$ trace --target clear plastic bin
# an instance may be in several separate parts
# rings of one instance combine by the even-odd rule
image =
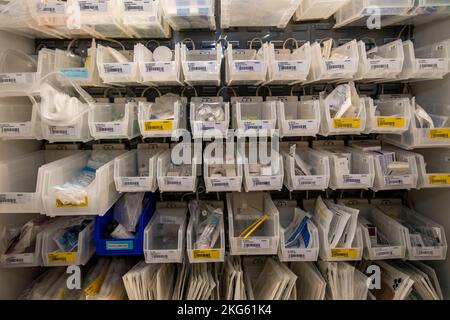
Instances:
[[[27,139],[42,139],[41,135],[40,120],[37,113],[36,107],[27,95],[22,97],[0,97],[0,139],[6,140]]]
[[[65,1],[57,0],[50,0],[44,2],[40,0],[29,0],[27,3],[32,19],[36,21],[38,27],[42,27],[53,30],[51,31],[60,38],[68,38],[75,34],[83,36],[88,36],[89,34],[84,30],[79,30],[75,33],[75,29],[69,29],[68,24],[69,14],[69,8],[72,4]]]
[[[94,150],[72,156],[61,161],[52,167],[44,167],[42,174],[42,199],[44,208],[43,213],[49,216],[80,215],[104,215],[114,204],[119,199],[120,195],[116,190],[114,180],[114,158],[96,170],[94,181],[84,189],[86,194],[84,202],[77,204],[67,204],[62,202],[57,196],[54,187],[62,185],[79,175],[80,171],[87,165],[92,153],[99,152],[108,152],[112,158],[124,153],[124,150],[114,150],[110,151]]]
[[[325,190],[329,187],[330,173],[330,166],[328,157],[317,151],[309,148],[307,142],[303,143],[286,143],[290,145],[289,149],[284,149],[282,153],[283,154],[284,168],[284,184],[289,191],[308,190]],[[311,166],[311,175],[303,175],[301,171],[296,164],[296,157],[298,157],[309,166]]]
[[[130,140],[140,135],[138,116],[138,102],[136,101],[123,98],[116,98],[114,103],[97,103],[94,109],[89,112],[89,127],[91,135],[97,140],[106,139],[128,139]]]
[[[294,20],[297,21],[318,20],[327,19],[331,17],[337,10],[350,1],[351,0],[302,0],[294,15]]]
[[[16,95],[20,92],[25,93],[31,93],[37,80],[38,63],[36,58],[30,55],[25,54],[24,52],[12,49],[6,49],[0,56],[0,96],[7,96]]]
[[[285,28],[298,6],[301,0],[282,0],[278,1],[268,0],[221,0],[221,27],[225,29],[232,27],[270,27]]]
[[[29,212],[42,213],[42,199],[44,172],[47,167],[50,170],[60,167],[64,163],[66,159],[72,159],[74,157],[66,158],[78,152],[73,150],[68,151],[62,150],[56,151],[48,150],[31,153],[0,162],[0,213],[27,213]]]
[[[166,85],[175,86],[180,86],[183,84],[183,80],[181,68],[181,61],[180,44],[176,44],[174,49],[172,61],[154,61],[152,53],[148,48],[141,44],[137,44],[134,49],[137,51],[140,80],[143,84],[151,86],[162,86]]]
[[[289,96],[285,97],[267,97],[267,102],[277,101],[277,127],[281,137],[303,137],[312,136],[314,137],[318,134],[320,126],[320,106],[319,101],[315,100],[302,101],[298,101],[298,98],[293,96]]]
[[[66,224],[72,218],[63,218],[51,228],[43,232],[42,245],[42,255],[43,265],[47,267],[78,265],[84,265],[88,263],[91,257],[95,254],[94,233],[94,220],[90,221],[88,225],[78,234],[78,246],[75,251],[67,252],[62,251],[57,245],[53,238],[58,230]]]
[[[133,85],[139,83],[138,57],[136,47],[134,51],[117,50],[110,47],[105,47],[101,45],[98,45],[97,50],[97,64],[100,76],[104,83],[124,85]]]
[[[93,137],[90,135],[88,119],[88,113],[86,113],[80,118],[79,118],[77,123],[72,125],[53,125],[46,123],[42,121],[41,124],[42,136],[44,140],[48,140],[50,143],[59,142],[87,142],[93,140]]]
[[[161,3],[166,2],[163,0],[135,0],[131,1],[120,1],[119,13],[125,28],[130,31],[133,36],[137,38],[170,38],[171,34],[171,29],[164,16]]]
[[[279,213],[268,193],[255,192],[246,194],[242,193],[228,193],[227,196],[228,221],[229,225],[229,237],[230,251],[231,255],[276,255],[278,250],[279,242]],[[243,233],[247,229],[265,214],[267,214],[267,218],[245,239]]]
[[[191,130],[194,138],[197,139],[203,139],[201,138],[209,139],[213,137],[220,138],[226,138],[228,135],[228,130],[230,123],[230,104],[227,102],[223,102],[223,98],[219,97],[209,97],[205,99],[195,97],[191,99],[190,108],[190,114]],[[205,121],[206,116],[213,117],[217,121]],[[216,119],[221,116],[223,120]],[[222,110],[219,114],[218,110]],[[210,115],[214,112],[214,116]]]
[[[194,192],[197,188],[197,167],[198,163],[193,147],[189,144],[182,146],[179,144],[164,152],[159,156],[157,164],[157,178],[160,192]],[[190,164],[183,164],[179,165],[175,163],[172,158],[172,153],[179,155],[178,151],[183,154],[183,159],[189,159]],[[190,155],[186,157],[183,153],[190,152]],[[177,148],[181,149],[175,150]],[[177,171],[170,171],[175,170]]]
[[[157,160],[161,153],[169,148],[169,144],[139,144],[137,150],[133,150],[117,157],[114,164],[114,178],[117,192],[154,192],[158,189],[157,178]]]
[[[419,176],[417,185],[418,189],[425,188],[450,188],[450,164],[448,160],[450,156],[450,149],[422,149],[415,153],[404,151],[398,151],[398,153],[404,153],[407,155],[415,155]]]
[[[363,132],[367,134],[375,133],[380,134],[395,134],[400,135],[408,130],[410,126],[411,117],[410,113],[411,107],[411,100],[406,98],[387,100],[379,100],[374,102],[371,98],[365,98],[366,113],[367,117],[366,126]]]
[[[151,109],[159,106],[163,103],[164,95],[163,97],[157,98],[154,103],[148,102],[139,102],[138,113],[139,124],[141,133],[144,138],[171,137],[180,133],[186,129],[187,123],[187,106],[186,108],[187,100],[184,98],[179,98],[173,102],[173,116],[169,119],[152,119]]]
[[[366,50],[366,44],[362,41],[358,41],[359,57],[359,65],[357,74],[355,76],[355,80],[361,80],[382,82],[382,81],[395,79],[402,72],[403,68],[404,58],[403,45],[401,40],[398,40],[376,47],[370,50]]]
[[[243,175],[242,161],[233,143],[229,143],[223,144],[218,142],[207,144],[204,150],[203,161],[204,161],[203,170],[203,174],[206,190],[206,192],[240,192],[242,187]]]
[[[316,42],[311,45],[311,68],[307,79],[307,83],[352,80],[358,70],[359,60],[357,40],[353,40],[334,49],[332,49],[330,58],[324,58],[322,54],[321,44]],[[333,58],[334,54],[337,58]]]
[[[236,131],[237,136],[269,136],[273,134],[274,130],[276,130],[277,112],[276,110],[277,106],[277,102],[273,101],[263,102],[261,98],[261,102],[241,102],[237,101],[233,106],[234,112],[232,112],[233,120],[233,127]]]
[[[289,49],[285,49],[285,45],[283,45],[283,49],[275,49],[274,43],[268,43],[264,44],[264,52],[268,66],[268,72],[265,84],[281,85],[292,85],[304,82],[306,80],[310,70],[311,62],[311,55],[310,44],[308,41],[300,47],[298,45],[298,40],[292,39],[295,45],[295,49],[291,50]]]
[[[297,205],[296,201],[284,200],[275,200],[275,206],[279,212],[280,230],[280,238],[279,243],[278,256],[281,262],[308,261],[317,261],[319,253],[319,238],[318,229],[310,219],[308,222],[308,227],[311,237],[311,244],[310,248],[286,248],[285,245],[287,239],[285,237],[285,228],[289,227],[295,217],[295,212],[297,209]]]
[[[220,229],[220,233],[219,238],[216,242],[214,248],[206,249],[195,249],[194,226],[197,223],[191,212],[187,231],[187,248],[186,248],[188,257],[191,264],[196,263],[205,263],[220,262],[224,262],[225,256],[225,241],[224,220],[224,215],[222,215],[219,223]],[[225,215],[224,206],[224,202],[220,201],[206,201],[207,204],[215,208],[220,208]]]
[[[181,46],[181,58],[184,77],[186,83],[191,86],[200,85],[212,85],[219,86],[221,82],[221,72],[222,52],[222,48],[220,44],[217,44],[214,49],[206,50],[189,50],[184,43]]]
[[[146,263],[182,263],[184,258],[186,243],[186,230],[188,209],[186,202],[160,202],[156,204],[156,210],[152,218],[144,231],[144,251]]]
[[[164,11],[165,17],[168,21],[171,27],[176,31],[187,29],[207,29],[214,30],[216,29],[215,16],[215,0],[163,0],[162,4]]]
[[[259,85],[265,82],[266,80],[268,65],[267,67],[266,55],[264,52],[264,46],[258,50],[252,49],[251,44],[249,49],[233,49],[233,45],[229,43],[225,53],[225,76],[227,85]]]
[[[353,148],[345,147],[343,141],[327,141],[321,145],[318,143],[313,145],[314,148],[321,152],[329,158],[330,170],[330,186],[333,190],[342,189],[367,189],[372,188],[375,176],[374,164],[370,155],[368,154]]]
[[[390,17],[384,21],[384,25],[388,26],[391,25],[408,25],[410,24],[419,25],[447,18],[450,16],[450,3],[446,0],[416,0],[413,8],[409,11],[407,15],[397,16]]]
[[[381,21],[393,16],[405,16],[414,5],[414,0],[352,0],[338,10],[335,15],[336,23],[335,28],[346,26],[361,26],[368,27],[372,17],[376,14],[379,14]]]

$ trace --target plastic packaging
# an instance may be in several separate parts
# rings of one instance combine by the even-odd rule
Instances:
[[[114,217],[116,221],[120,224],[129,232],[135,232],[139,217],[142,212],[143,206],[143,200],[146,193],[126,193],[116,204],[114,207]]]
[[[314,20],[327,19],[331,17],[337,10],[350,1],[351,0],[301,0],[300,4],[295,13],[294,18],[295,21],[303,21]]]
[[[202,1],[188,0],[181,1],[173,0],[163,0],[162,5],[164,10],[165,16],[172,28],[176,31],[187,29],[207,29],[214,30],[216,29],[215,18],[215,0],[200,0]]]

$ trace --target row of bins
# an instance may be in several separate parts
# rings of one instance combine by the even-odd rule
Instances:
[[[281,261],[315,261],[319,259],[327,261],[357,261],[362,259],[377,260],[395,259],[416,260],[445,260],[448,251],[444,228],[412,209],[405,207],[396,199],[372,199],[370,204],[366,199],[339,199],[336,205],[358,212],[353,239],[349,245],[331,245],[328,239],[327,231],[316,217],[323,213],[324,208],[335,206],[334,201],[317,199],[310,213],[299,208],[295,200],[272,200],[268,193],[253,193],[249,196],[231,192],[227,197],[229,229],[228,237],[231,255],[278,255]],[[113,208],[105,216],[83,221],[84,227],[78,234],[78,246],[73,251],[65,252],[57,247],[54,238],[58,231],[71,223],[75,218],[66,217],[55,218],[44,227],[36,236],[36,242],[31,252],[16,254],[0,254],[0,267],[15,267],[81,265],[85,265],[94,254],[101,256],[128,255],[145,255],[146,263],[182,263],[186,256],[191,263],[223,262],[225,254],[225,229],[223,217],[225,203],[218,201],[199,201],[219,212],[217,238],[212,247],[197,245],[199,218],[193,211],[193,207],[184,202],[155,202],[153,194],[147,193],[144,199],[145,205],[141,214],[134,237],[117,239],[108,235],[108,227],[113,219]],[[291,241],[293,227],[302,217],[306,222],[308,234],[303,234],[305,244],[292,246]],[[250,235],[243,235],[262,215],[266,218]]]

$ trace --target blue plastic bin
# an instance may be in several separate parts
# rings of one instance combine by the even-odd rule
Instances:
[[[114,207],[109,210],[104,216],[98,216],[95,218],[94,231],[94,240],[96,248],[96,255],[101,256],[136,255],[143,255],[144,230],[153,215],[155,210],[154,197],[152,193],[146,193],[145,197],[148,201],[140,217],[135,238],[131,239],[114,239],[104,235],[104,231],[113,218]]]

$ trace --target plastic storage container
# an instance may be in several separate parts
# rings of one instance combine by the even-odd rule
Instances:
[[[193,149],[191,149],[191,145],[186,143],[184,147],[179,144],[164,152],[159,156],[157,164],[157,178],[160,192],[194,192],[197,188],[197,168],[198,162]],[[183,153],[183,160],[187,160],[191,163],[176,164],[172,158],[172,153],[179,156],[179,151]]]
[[[52,170],[61,166],[67,160],[73,159],[75,157],[68,157],[79,151],[73,150],[46,150],[31,153],[5,160],[0,162],[0,213],[26,213],[31,212],[42,213],[43,174],[46,168]]]
[[[331,17],[337,10],[350,1],[351,0],[302,0],[294,15],[294,20],[297,21],[318,20],[327,19]]]
[[[206,203],[211,206],[215,208],[220,208],[223,214],[222,215],[219,222],[219,226],[220,230],[219,237],[216,242],[214,248],[204,249],[195,249],[195,240],[194,235],[195,231],[194,227],[197,222],[191,211],[189,222],[187,229],[187,238],[186,249],[190,264],[191,263],[205,263],[220,262],[224,262],[225,256],[225,242],[224,219],[224,203],[220,201],[207,201]]]
[[[190,118],[192,135],[196,139],[203,139],[201,138],[209,139],[213,137],[218,138],[226,138],[228,135],[228,130],[230,123],[230,107],[229,103],[225,103],[221,97],[209,97],[204,99],[195,97],[192,97],[190,105]]]
[[[289,191],[306,190],[325,190],[328,188],[330,177],[330,167],[328,157],[317,151],[309,148],[307,142],[299,142],[295,143],[289,143],[289,148],[282,151],[284,165],[284,184]],[[300,168],[300,163],[303,167],[305,163],[308,170],[310,171],[305,172]]]
[[[182,263],[185,255],[187,216],[188,210],[185,202],[157,202],[154,215],[145,229],[144,234],[144,251],[146,263]]]
[[[38,62],[36,58],[21,51],[10,49],[6,49],[0,56],[0,96],[8,96],[21,94],[19,93],[31,93],[37,80],[37,76]]]
[[[74,215],[104,215],[112,206],[119,199],[120,195],[116,190],[114,182],[114,157],[115,157],[125,152],[122,150],[114,150],[110,151],[95,150],[78,154],[59,162],[57,166],[49,167],[44,167],[42,174],[42,199],[44,208],[43,213],[49,216]],[[82,169],[87,166],[89,158],[95,156],[101,152],[108,154],[111,160],[96,170],[93,182],[83,189],[86,195],[83,202],[79,203],[66,203],[60,200],[54,188],[56,186],[60,186],[78,176]]]
[[[301,137],[312,136],[314,137],[318,134],[320,126],[320,105],[318,100],[298,101],[298,97],[292,96],[287,96],[285,97],[267,97],[266,100],[270,102],[273,101],[277,101],[277,128],[279,131],[281,137]]]
[[[122,192],[156,192],[158,187],[157,180],[157,159],[161,153],[169,148],[169,144],[139,144],[137,150],[132,150],[117,157],[114,164],[114,179],[117,191]]]
[[[416,156],[416,161],[419,174],[417,188],[450,188],[450,166],[448,160],[450,156],[450,149],[424,149],[412,154]],[[408,156],[412,152],[403,151],[398,151],[398,153],[406,153]]]
[[[187,29],[207,29],[214,30],[216,29],[215,16],[215,0],[163,0],[162,4],[164,11],[165,17],[168,21],[171,27],[176,31]]]
[[[223,144],[218,142],[207,144],[204,150],[203,157],[204,164],[203,167],[203,174],[206,190],[206,192],[240,192],[242,187],[243,175],[242,160],[233,143],[227,143]]]
[[[97,103],[94,108],[94,109],[89,112],[89,127],[91,135],[97,140],[106,139],[128,139],[130,140],[140,135],[138,116],[138,102],[132,99],[116,98],[113,103]]]
[[[134,51],[119,50],[109,47],[105,47],[101,45],[98,45],[97,52],[97,64],[101,78],[105,83],[123,85],[133,85],[139,83],[138,57],[136,47]]]
[[[94,238],[97,256],[137,255],[144,255],[144,231],[150,220],[154,212],[155,201],[152,194],[151,194],[146,194],[145,199],[147,202],[140,215],[138,224],[136,228],[136,233],[134,238],[130,239],[115,239],[104,234],[105,230],[113,219],[114,213],[114,208],[110,209],[103,217],[99,216],[95,217],[94,232]]]
[[[152,86],[162,86],[166,85],[175,86],[179,86],[183,84],[183,79],[181,67],[181,61],[180,44],[176,44],[173,53],[172,61],[154,61],[152,52],[148,48],[141,44],[137,44],[134,49],[137,51],[140,81],[144,84]]]
[[[280,236],[278,254],[279,259],[283,262],[306,261],[317,261],[319,252],[319,238],[318,229],[310,219],[308,222],[308,228],[310,235],[311,246],[308,248],[286,248],[285,243],[286,245],[287,240],[285,236],[285,229],[289,227],[293,221],[296,211],[301,209],[297,208],[297,204],[296,201],[282,200],[275,200],[275,206],[279,212],[280,230]]]
[[[375,177],[374,165],[371,156],[363,152],[353,148],[345,147],[343,141],[327,141],[321,145],[318,143],[313,145],[313,147],[321,152],[329,158],[330,170],[330,186],[333,190],[340,189],[368,189],[373,187],[374,175]]]
[[[242,102],[247,100],[245,99],[240,101],[232,99],[233,107],[233,127],[236,131],[236,135],[239,137],[252,136],[271,136],[276,129],[277,113],[276,108],[278,103],[274,101],[263,102],[262,99],[252,99],[252,102]]]
[[[260,85],[266,81],[267,71],[268,65],[267,67],[266,55],[264,52],[264,46],[258,50],[253,49],[251,44],[249,49],[233,49],[233,45],[229,43],[225,53],[225,76],[227,85]]]
[[[395,79],[403,71],[404,55],[402,42],[401,40],[397,40],[380,46],[377,46],[369,50],[366,49],[366,44],[362,41],[358,41],[359,61],[358,71],[355,76],[355,80],[375,81],[380,82]]]
[[[44,1],[38,0],[31,0],[27,2],[29,12],[30,10],[31,17],[37,24],[38,28],[42,27],[51,30],[53,34],[60,38],[68,38],[72,36],[81,36],[85,37],[90,35],[87,30],[80,30],[78,25],[78,30],[69,28],[68,20],[69,18],[69,8],[71,4],[65,1],[57,0]],[[76,24],[71,24],[71,27],[77,28]]]
[[[410,126],[411,116],[410,111],[412,107],[410,99],[406,98],[387,100],[379,100],[374,102],[371,98],[365,98],[366,113],[367,117],[366,126],[364,132],[366,134],[374,133],[381,134],[396,134],[400,135],[408,130]]]
[[[221,76],[222,48],[220,44],[216,44],[215,48],[207,50],[197,50],[194,48],[190,51],[185,44],[181,44],[181,58],[184,77],[186,83],[191,86],[200,85],[212,85],[219,86],[221,82]]]
[[[225,29],[232,27],[270,27],[285,28],[298,6],[301,0],[282,0],[275,2],[272,0],[221,0],[221,26]]]
[[[446,0],[416,0],[413,8],[409,11],[407,15],[397,16],[390,17],[384,21],[384,25],[408,25],[410,24],[419,25],[431,22],[432,21],[437,21],[446,18],[450,17],[450,3]]]
[[[311,69],[306,82],[308,83],[317,82],[328,82],[335,81],[352,80],[358,70],[359,58],[357,40],[353,40],[334,49],[332,49],[330,57],[325,57],[322,55],[321,44],[316,42],[311,45]]]
[[[310,44],[308,41],[300,47],[298,45],[298,40],[292,39],[295,45],[295,49],[291,50],[285,48],[286,41],[282,49],[275,49],[274,43],[268,43],[264,44],[264,52],[268,66],[268,72],[265,84],[281,85],[292,85],[304,82],[306,80],[310,70],[311,62],[311,55]]]
[[[36,106],[27,95],[22,97],[0,97],[0,139],[8,140],[23,139],[42,139],[40,121],[36,108]]]
[[[245,194],[241,193],[228,193],[227,196],[228,221],[229,225],[229,235],[230,251],[231,255],[276,255],[278,250],[279,242],[279,213],[268,193],[262,193],[258,192]],[[265,214],[268,217],[249,235],[250,226],[255,226],[256,221],[261,222]]]

